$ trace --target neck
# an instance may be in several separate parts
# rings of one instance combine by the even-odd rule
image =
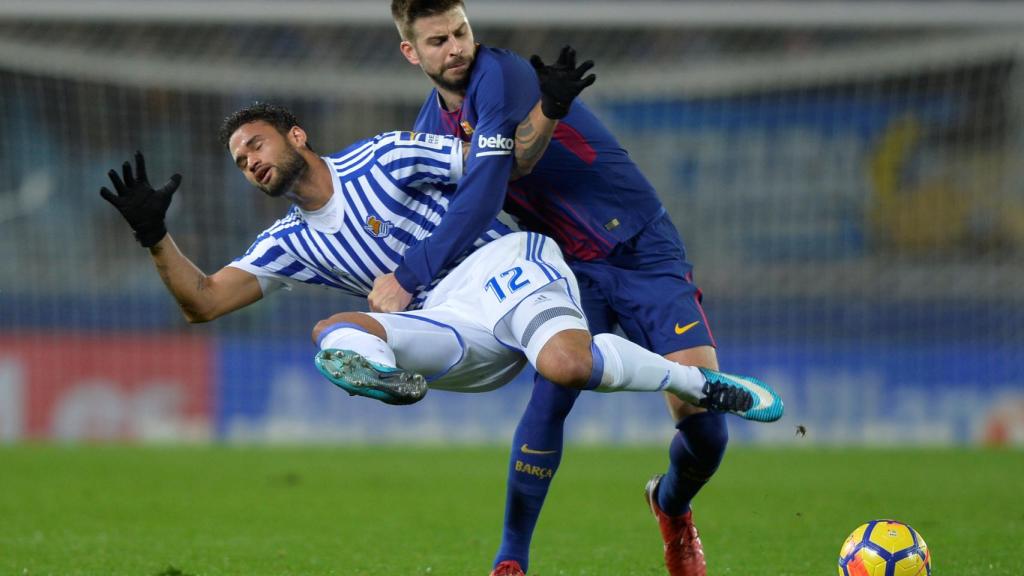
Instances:
[[[465,96],[465,92],[456,92],[437,86],[437,89],[445,109],[451,112],[459,110],[463,103]]]
[[[314,211],[324,207],[333,194],[333,182],[329,169],[321,158],[312,152],[302,152],[308,164],[308,169],[295,183],[291,190],[286,195],[293,203],[303,210],[308,211]]]

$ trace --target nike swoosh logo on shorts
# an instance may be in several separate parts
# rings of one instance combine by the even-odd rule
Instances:
[[[676,323],[674,329],[676,335],[681,335],[700,323],[700,321],[694,321],[684,326],[680,327],[678,323]]]
[[[524,443],[520,449],[524,454],[547,455],[554,454],[558,452],[557,450],[536,450],[529,448],[527,443]]]

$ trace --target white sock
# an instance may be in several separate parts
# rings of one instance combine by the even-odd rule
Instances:
[[[600,334],[593,338],[595,345],[602,355],[605,362],[600,384],[594,390],[601,392],[632,391],[652,391],[667,390],[687,402],[696,403],[703,395],[702,390],[706,381],[702,373],[695,367],[682,365],[664,358],[614,334]]]
[[[397,367],[394,352],[385,341],[365,331],[346,325],[338,325],[321,334],[319,341],[319,346],[321,350],[332,348],[352,351],[377,364],[389,367]]]

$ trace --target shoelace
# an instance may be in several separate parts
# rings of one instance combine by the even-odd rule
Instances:
[[[696,556],[696,548],[693,544],[699,537],[694,526],[691,524],[687,524],[684,528],[682,537],[680,542],[682,546],[682,560],[688,560]]]
[[[730,385],[718,382],[706,382],[702,390],[704,397],[699,404],[703,407],[718,411],[747,411],[753,406],[753,397],[750,392]]]
[[[695,528],[692,523],[687,523],[680,519],[673,519],[671,522],[672,529],[678,534],[678,543],[684,552],[684,556],[688,556],[692,555],[692,546],[689,546],[698,538]]]
[[[515,564],[511,562],[501,562],[495,569],[494,576],[517,576],[522,573],[521,569]]]

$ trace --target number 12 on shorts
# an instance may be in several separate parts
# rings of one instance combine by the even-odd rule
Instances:
[[[490,278],[485,284],[485,290],[493,292],[498,301],[502,302],[511,294],[530,284],[530,281],[527,279],[520,282],[520,277],[523,273],[522,267],[515,267]],[[505,289],[501,288],[503,282]]]

